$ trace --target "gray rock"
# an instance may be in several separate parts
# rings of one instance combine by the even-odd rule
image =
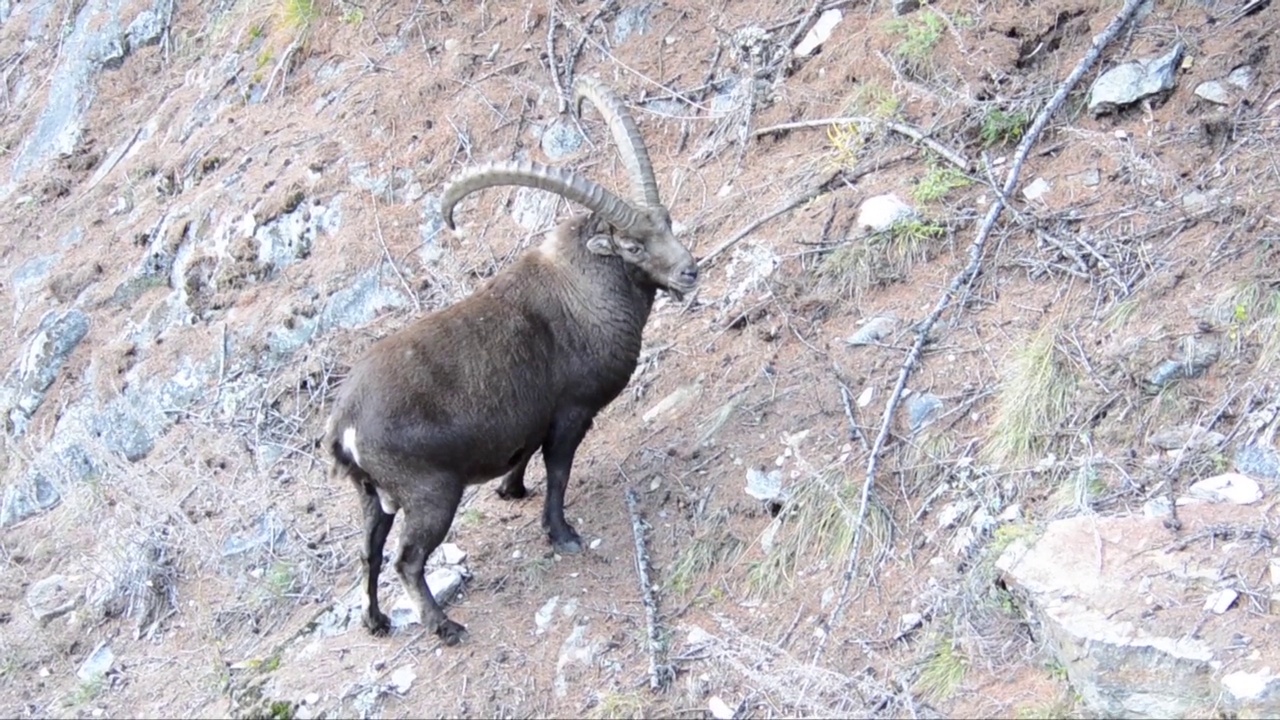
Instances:
[[[156,438],[143,419],[149,415],[147,409],[139,407],[122,395],[100,414],[93,430],[108,449],[120,455],[129,462],[136,462],[146,457],[154,447]]]
[[[542,133],[540,145],[543,151],[551,160],[559,160],[572,155],[580,149],[585,139],[574,123],[562,118],[553,123]]]
[[[548,599],[539,609],[535,614],[534,618],[535,626],[535,633],[540,635],[546,632],[554,618],[559,601],[559,596],[555,595]]]
[[[79,578],[72,578],[62,574],[57,574],[45,578],[33,584],[27,591],[26,602],[36,620],[41,626],[75,609],[83,597],[83,586]]]
[[[268,348],[278,356],[288,356],[311,341],[319,328],[320,323],[318,318],[310,317],[294,317],[290,326],[278,326],[268,331],[267,340]]]
[[[101,66],[101,58],[109,58],[111,51],[103,49],[119,42],[120,35],[119,12],[124,0],[87,0],[76,15],[67,34],[61,39],[59,59],[47,80],[49,91],[45,106],[14,160],[10,176],[10,187],[27,179],[29,173],[41,167],[48,159],[72,154],[83,138],[84,116],[93,99],[93,78]],[[36,3],[32,8],[41,10],[32,19],[32,27],[27,36],[40,45],[58,44],[54,38],[44,37],[52,8]]]
[[[613,32],[613,45],[618,45],[624,42],[633,35],[643,34],[649,30],[650,24],[651,6],[647,3],[626,7],[617,14]]]
[[[1101,172],[1096,168],[1092,168],[1081,173],[1081,182],[1084,187],[1097,187],[1101,181]]]
[[[1220,201],[1220,194],[1216,191],[1200,191],[1192,190],[1184,194],[1180,200],[1183,210],[1189,213],[1193,214],[1205,211]]]
[[[1243,505],[1251,504],[1262,498],[1263,493],[1257,481],[1241,473],[1225,473],[1194,482],[1188,489],[1188,494],[1192,497],[1210,502]]]
[[[36,472],[27,474],[23,479],[6,487],[3,498],[0,502],[0,528],[7,527],[56,506],[61,501],[61,494],[46,474]]]
[[[660,98],[647,101],[643,103],[644,107],[653,113],[673,117],[681,117],[689,114],[686,105],[679,100],[667,98]]]
[[[222,552],[224,559],[252,552],[264,548],[272,552],[286,541],[286,533],[283,524],[273,513],[269,512],[261,515],[251,534],[230,537],[224,542]]]
[[[1222,81],[1212,80],[1200,83],[1195,89],[1194,93],[1197,97],[1218,105],[1228,105],[1235,101],[1234,95]]]
[[[769,503],[780,503],[786,499],[782,486],[782,473],[775,469],[767,472],[754,468],[748,468],[746,475],[745,493],[757,499]]]
[[[941,399],[930,393],[916,393],[906,400],[906,408],[908,413],[910,432],[914,434],[920,431],[935,419],[940,413],[943,407]]]
[[[1088,109],[1095,116],[1116,112],[1139,101],[1172,91],[1176,84],[1176,74],[1184,52],[1184,45],[1179,41],[1169,52],[1160,57],[1133,61],[1122,64],[1104,73],[1096,79],[1090,90]]]
[[[102,38],[98,47],[97,61],[104,69],[117,69],[122,66],[124,60],[128,54],[129,50],[125,43],[125,37],[116,35]]]
[[[1168,451],[1179,450],[1185,447],[1190,450],[1200,451],[1215,448],[1225,441],[1225,437],[1222,433],[1211,431],[1199,426],[1192,425],[1173,428],[1156,432],[1149,437],[1148,443],[1157,448]]]
[[[158,43],[162,36],[167,22],[160,9],[145,9],[129,24],[125,34],[130,51]]]
[[[419,232],[421,243],[419,250],[419,258],[424,265],[432,265],[438,263],[445,253],[441,243],[445,226],[440,205],[440,195],[427,195],[423,201],[422,218],[419,227]]]
[[[1053,521],[1036,541],[1015,540],[996,561],[1003,579],[1032,621],[1031,626],[1066,671],[1072,687],[1081,696],[1090,714],[1108,717],[1202,717],[1213,708],[1242,716],[1274,716],[1280,709],[1277,696],[1244,700],[1218,672],[1227,661],[1235,672],[1254,672],[1259,666],[1239,653],[1229,632],[1190,636],[1183,618],[1150,610],[1155,598],[1178,604],[1203,602],[1206,584],[1212,587],[1239,550],[1228,545],[1169,548],[1169,534],[1158,517],[1102,517],[1091,515]],[[1188,533],[1201,532],[1221,521],[1213,505],[1195,504],[1179,508],[1179,517]]]
[[[1253,81],[1256,73],[1253,67],[1248,65],[1243,65],[1235,68],[1229,73],[1226,79],[1226,83],[1240,90],[1245,90],[1249,88]]]
[[[527,231],[532,232],[549,229],[554,224],[558,204],[560,200],[559,196],[533,188],[521,187],[515,191],[512,207],[512,217],[515,222]]]
[[[920,0],[893,0],[892,5],[894,16],[902,16],[917,11],[920,6]]]
[[[866,321],[862,326],[846,339],[847,344],[855,346],[866,345],[878,342],[891,334],[895,327],[896,322],[895,318],[887,316],[876,316]]]
[[[321,233],[333,233],[341,224],[340,197],[335,197],[327,207],[317,202],[303,202],[290,212],[281,215],[254,229],[254,237],[258,243],[258,261],[273,271],[283,268],[309,255],[316,239]]]
[[[89,431],[101,440],[108,449],[119,454],[130,462],[136,462],[151,452],[155,443],[175,422],[174,412],[189,407],[203,390],[211,372],[207,367],[186,365],[170,379],[138,380],[93,417],[89,424]]]
[[[103,640],[85,660],[77,671],[77,677],[83,682],[94,682],[102,680],[111,669],[115,660],[114,654],[110,647]]]
[[[1201,376],[1219,358],[1219,349],[1216,343],[1204,338],[1188,337],[1181,344],[1178,354],[1173,358],[1162,362],[1146,377],[1147,391],[1153,393],[1158,391],[1180,379],[1193,379]]]
[[[79,310],[74,309],[63,313],[50,311],[44,315],[18,363],[9,373],[0,389],[0,408],[6,415],[15,437],[23,435],[30,420],[37,411],[67,358],[84,338],[89,330],[89,317]]]
[[[1237,471],[1252,476],[1272,480],[1280,480],[1280,453],[1272,446],[1262,444],[1252,443],[1239,447],[1233,459],[1234,466]]]
[[[569,695],[569,682],[588,682],[594,673],[593,668],[601,647],[601,641],[589,639],[587,633],[588,625],[584,622],[576,624],[561,645],[559,655],[555,664],[556,672],[552,682],[552,688],[556,698],[563,698]]]
[[[464,579],[464,572],[457,566],[444,566],[431,571],[426,578],[427,584],[433,596],[442,605],[452,600],[462,586]],[[407,625],[420,622],[417,609],[407,595],[402,595],[400,599],[388,614],[393,628],[401,628]]]
[[[408,304],[408,300],[402,292],[386,285],[382,282],[382,277],[392,275],[389,269],[384,272],[380,266],[363,274],[349,287],[334,293],[329,299],[320,315],[321,329],[326,332],[336,328],[350,329],[364,325],[371,321],[382,311],[404,307]]]
[[[26,261],[13,271],[11,278],[11,288],[14,295],[18,311],[30,301],[29,295],[44,283],[60,258],[60,255],[52,254],[32,258]]]

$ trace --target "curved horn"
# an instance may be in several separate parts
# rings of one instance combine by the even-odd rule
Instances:
[[[631,177],[634,201],[650,207],[661,207],[661,202],[655,177],[646,146],[634,120],[619,97],[609,88],[594,77],[582,76],[574,83],[575,111],[581,116],[582,100],[589,100],[595,105],[608,124],[611,133]]]
[[[441,213],[446,225],[454,231],[453,209],[458,202],[473,192],[494,186],[515,185],[550,191],[600,214],[607,221],[623,232],[637,226],[642,217],[632,206],[600,185],[578,174],[532,162],[492,162],[460,173],[448,184],[441,197]]]

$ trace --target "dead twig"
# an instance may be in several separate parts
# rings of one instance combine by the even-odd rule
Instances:
[[[758,129],[751,134],[756,138],[773,133],[799,129],[807,129],[842,124],[858,124],[862,126],[870,126],[883,125],[886,129],[917,141],[963,171],[968,173],[972,167],[972,162],[958,152],[932,139],[922,130],[906,124],[892,121],[880,121],[866,116],[847,116],[785,123]]]
[[[638,514],[638,499],[633,488],[628,487],[625,492],[626,501],[632,524],[635,547],[636,566],[646,617],[649,658],[650,688],[656,691],[665,689],[674,678],[674,671],[669,664],[659,662],[659,657],[662,651],[657,615],[657,602],[649,575],[649,558],[644,540],[645,524]]]
[[[414,292],[389,252],[381,227],[379,214],[377,210],[377,199],[371,191],[370,193],[377,237],[385,259],[397,277],[403,288],[413,302],[416,311],[421,312],[421,305],[417,293]]]
[[[1003,185],[987,213],[968,252],[969,262],[953,279],[925,320],[916,327],[916,340],[901,366],[895,386],[886,405],[878,434],[869,453],[852,548],[837,600],[826,624],[828,631],[821,636],[814,657],[815,664],[822,655],[828,640],[838,624],[848,599],[849,591],[858,563],[866,518],[880,454],[887,441],[895,412],[900,401],[907,381],[922,355],[924,346],[936,322],[963,288],[967,288],[979,274],[986,243],[1005,204],[1017,185],[1023,164],[1051,118],[1065,101],[1068,95],[1099,59],[1103,51],[1128,24],[1144,0],[1126,0],[1122,8],[1102,32],[1094,38],[1091,47],[1036,117],[1017,149]]]
[[[547,58],[547,67],[556,90],[558,101],[558,113],[564,114],[569,106],[569,100],[564,90],[559,73],[559,66],[556,60],[554,45],[554,40],[556,28],[556,0],[550,0],[548,6],[548,26],[546,46]]]
[[[587,34],[591,32],[593,26],[607,14],[617,10],[617,0],[605,0],[586,22],[582,27],[580,36],[566,59],[563,74],[563,81],[566,86],[573,87],[574,73],[577,62],[587,41]]]

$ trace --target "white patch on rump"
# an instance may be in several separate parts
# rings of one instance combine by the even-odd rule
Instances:
[[[357,466],[361,465],[359,454],[356,443],[356,431],[354,427],[349,427],[343,431],[341,441],[342,447],[350,454],[354,462]]]

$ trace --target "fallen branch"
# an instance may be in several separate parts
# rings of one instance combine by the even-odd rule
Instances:
[[[569,87],[573,87],[575,65],[585,46],[588,34],[594,25],[598,21],[607,13],[616,10],[617,0],[605,0],[601,5],[586,22],[583,26],[578,40],[566,59],[563,74],[564,84]]]
[[[551,75],[558,99],[558,114],[564,114],[569,106],[569,101],[562,84],[559,72],[559,66],[556,60],[554,45],[554,39],[556,27],[556,0],[550,0],[548,6],[548,28],[546,44],[547,60],[547,69]]]
[[[824,172],[815,184],[785,202],[777,208],[754,221],[711,251],[699,261],[699,267],[706,267],[718,256],[735,245],[747,236],[765,224],[797,207],[806,203],[834,189],[837,185],[847,182],[852,182],[870,173],[901,161],[908,156],[902,155],[876,165],[852,170],[840,168]]]
[[[858,562],[871,491],[875,479],[879,456],[888,438],[893,418],[908,379],[919,360],[932,328],[960,290],[972,283],[981,269],[985,245],[1008,198],[1016,187],[1023,164],[1051,118],[1060,108],[1069,94],[1100,57],[1103,51],[1129,22],[1144,0],[1126,0],[1122,8],[1104,30],[1094,38],[1092,46],[1037,116],[1018,147],[1004,183],[983,220],[975,239],[968,249],[969,262],[953,279],[927,318],[916,327],[916,340],[901,366],[895,386],[886,405],[879,431],[869,454],[853,542],[838,598],[826,623],[826,631],[819,641],[814,657],[815,664],[825,650],[827,641],[838,624],[848,599],[849,591]]]
[[[873,126],[881,124],[889,130],[919,142],[965,172],[969,172],[973,164],[960,153],[951,149],[927,136],[922,130],[906,124],[890,121],[879,121],[873,118],[862,116],[849,116],[785,123],[758,129],[752,135],[756,138],[773,133],[791,130],[815,128],[838,124],[851,124],[856,123],[862,126]]]
[[[627,488],[625,493],[626,501],[631,520],[635,545],[636,567],[646,616],[649,659],[650,686],[654,691],[665,689],[674,678],[674,671],[669,664],[659,662],[659,657],[662,651],[657,616],[657,602],[649,576],[649,558],[644,540],[645,524],[638,514],[638,501],[634,488]]]

